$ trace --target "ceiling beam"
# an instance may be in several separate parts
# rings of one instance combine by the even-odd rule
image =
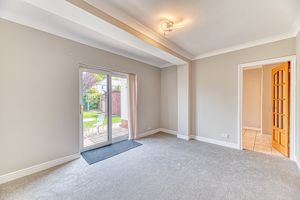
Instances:
[[[178,53],[164,45],[160,43],[146,35],[131,27],[119,20],[111,16],[97,8],[93,6],[85,1],[81,0],[65,0],[72,4],[95,16],[96,16],[105,21],[129,33],[133,35],[147,43],[164,51],[186,62],[190,62],[190,59]]]

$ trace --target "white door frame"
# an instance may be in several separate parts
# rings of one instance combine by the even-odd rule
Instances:
[[[107,83],[108,89],[107,87],[108,97],[107,104],[108,106],[107,111],[108,109],[107,116],[108,136],[108,140],[109,141],[94,145],[84,148],[83,145],[83,116],[84,115],[80,114],[79,123],[79,142],[80,152],[88,151],[89,150],[100,147],[115,143],[116,142],[124,140],[129,138],[129,132],[127,137],[117,138],[113,139],[112,136],[112,120],[110,116],[111,116],[112,111],[112,107],[111,103],[112,95],[111,90],[112,92],[112,83],[111,78],[114,77],[126,78],[128,81],[128,74],[121,72],[113,71],[106,68],[101,67],[97,66],[92,66],[80,63],[79,66],[79,100],[80,106],[82,103],[82,90],[81,92],[82,84],[82,72],[85,71],[93,73],[101,73],[107,75]],[[130,110],[130,105],[128,99],[128,110]],[[129,93],[129,87],[128,89],[128,95]],[[128,119],[129,125],[130,123],[129,119]],[[129,84],[128,82],[127,80],[127,84]]]
[[[97,148],[111,144],[112,144],[111,129],[111,118],[108,116],[111,116],[111,105],[110,101],[111,97],[111,80],[110,82],[111,77],[111,73],[107,71],[100,69],[94,69],[80,66],[79,71],[79,100],[80,106],[83,104],[82,99],[82,72],[87,72],[103,74],[107,75],[107,95],[108,93],[107,100],[107,128],[108,140],[104,142],[103,142],[93,145],[84,148],[83,143],[83,115],[81,112],[80,115],[79,121],[80,127],[79,136],[80,148],[80,152],[82,152]]]
[[[295,155],[297,147],[296,139],[299,138],[297,134],[297,120],[298,116],[297,111],[297,97],[296,93],[297,89],[297,72],[296,57],[295,55],[289,56],[272,59],[269,59],[255,62],[240,64],[238,66],[238,122],[237,133],[238,143],[239,149],[243,149],[242,137],[243,129],[242,123],[243,121],[243,114],[242,116],[243,110],[243,71],[245,68],[249,68],[261,65],[280,63],[289,61],[291,63],[290,70],[291,68],[290,81],[290,159],[295,161]]]

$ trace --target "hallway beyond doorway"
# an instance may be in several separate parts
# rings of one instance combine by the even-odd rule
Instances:
[[[248,129],[243,129],[243,149],[268,154],[277,156],[284,157],[283,155],[274,148],[272,146],[272,135],[266,134],[262,134],[261,131],[252,130]]]

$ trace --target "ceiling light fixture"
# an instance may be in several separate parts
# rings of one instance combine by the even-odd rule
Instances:
[[[164,19],[161,23],[161,28],[164,34],[165,37],[166,33],[173,32],[171,31],[176,30],[184,27],[184,25],[180,24],[176,24],[172,21],[167,19],[165,21]]]

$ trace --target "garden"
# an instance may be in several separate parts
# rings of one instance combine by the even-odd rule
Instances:
[[[85,119],[89,119],[89,120],[84,122],[84,128],[94,128],[96,123],[98,122],[98,119],[100,112],[94,111],[84,111],[83,114],[83,118]],[[121,117],[119,116],[112,116],[112,121],[113,125],[115,123],[121,123]],[[106,125],[107,125],[107,116],[105,116],[103,124]]]
[[[99,121],[98,122],[100,113],[105,113],[105,115],[103,121],[103,125],[107,125],[106,103],[107,87],[106,75],[86,72],[83,77],[83,122],[84,128],[94,128]],[[121,116],[117,115],[113,115],[112,118],[112,123],[121,123]],[[120,90],[120,86],[113,89],[116,90]]]

